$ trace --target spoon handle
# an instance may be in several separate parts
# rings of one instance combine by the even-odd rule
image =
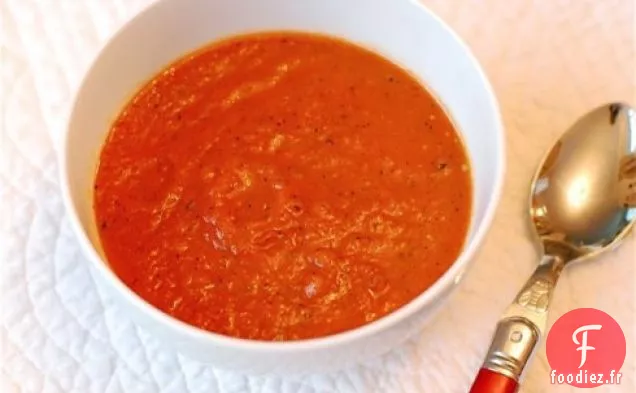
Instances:
[[[545,256],[533,274],[499,321],[489,349],[484,362],[469,393],[505,393],[516,392],[518,382],[528,361],[546,328],[548,307],[559,276],[564,266],[563,258],[552,256]]]
[[[485,368],[481,368],[469,393],[516,393],[518,390],[518,382],[514,379],[490,370]]]

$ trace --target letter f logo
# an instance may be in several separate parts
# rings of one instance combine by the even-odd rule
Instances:
[[[581,351],[581,362],[578,368],[580,368],[585,364],[586,360],[586,355],[588,350],[595,350],[595,348],[587,345],[588,339],[588,331],[593,330],[601,330],[602,325],[584,325],[575,330],[572,336],[572,339],[575,344],[580,345],[577,349],[577,351]],[[578,333],[582,333],[582,339],[580,343],[577,337]]]

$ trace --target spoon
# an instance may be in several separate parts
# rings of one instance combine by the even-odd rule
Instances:
[[[538,267],[500,319],[487,355],[470,391],[472,393],[512,393],[518,390],[519,381],[528,360],[546,330],[548,309],[557,281],[564,267],[597,256],[601,253],[618,245],[632,227],[636,218],[636,112],[625,104],[613,103],[596,108],[578,120],[557,142],[545,157],[532,183],[530,197],[530,216],[538,242],[542,247],[543,254]]]

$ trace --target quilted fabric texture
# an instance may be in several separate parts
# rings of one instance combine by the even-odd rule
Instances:
[[[495,223],[475,264],[446,308],[421,334],[391,353],[360,366],[333,374],[294,378],[253,377],[218,371],[171,352],[133,323],[94,282],[65,217],[60,196],[56,152],[72,93],[89,63],[103,42],[123,23],[142,8],[148,0],[2,0],[2,138],[0,198],[2,285],[2,362],[3,392],[46,393],[139,393],[392,392],[459,393],[467,390],[487,348],[496,320],[533,269],[537,256],[526,225],[525,208],[528,183],[545,149],[580,114],[603,101],[622,100],[636,104],[636,69],[635,8],[633,0],[452,0],[430,0],[424,1],[465,38],[484,66],[499,97],[507,130],[508,156],[507,183]],[[624,328],[629,346],[621,385],[598,387],[597,392],[636,392],[635,314],[636,247],[633,235],[620,249],[590,263],[569,269],[558,286],[550,323],[572,308],[597,307],[615,317]],[[550,385],[548,364],[542,346],[527,373],[521,392],[575,392],[574,387]]]

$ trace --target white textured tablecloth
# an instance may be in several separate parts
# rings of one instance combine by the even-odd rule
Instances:
[[[636,104],[636,69],[635,6],[632,0],[445,0],[424,1],[466,39],[488,72],[502,106],[508,139],[508,170],[504,195],[493,227],[478,259],[445,310],[420,335],[391,353],[368,364],[330,375],[317,375],[300,379],[251,377],[216,370],[175,354],[134,325],[113,301],[97,289],[67,222],[60,198],[56,153],[70,99],[87,65],[103,42],[125,21],[141,9],[148,0],[1,0],[2,34],[2,117],[0,205],[0,261],[2,265],[2,373],[4,392],[47,393],[70,393],[319,392],[466,392],[486,350],[497,318],[532,270],[537,258],[524,220],[528,183],[545,149],[579,114],[604,101],[621,100]],[[636,247],[633,235],[620,249],[592,263],[569,269],[558,286],[550,322],[574,307],[598,307],[616,318],[625,330],[628,346],[622,386],[603,386],[595,391],[636,393]],[[545,350],[540,348],[528,372],[521,392],[575,392],[575,388],[550,386]]]

